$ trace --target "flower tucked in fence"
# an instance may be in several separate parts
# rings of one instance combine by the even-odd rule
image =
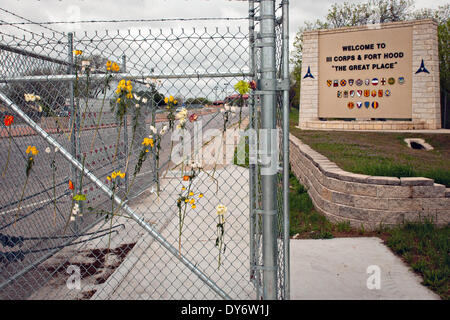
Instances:
[[[41,97],[39,95],[31,94],[24,94],[25,101],[28,102],[33,102],[41,100]]]
[[[177,126],[177,129],[181,130],[185,128],[187,119],[187,116],[188,112],[186,108],[182,108],[182,110],[177,113],[175,118],[178,120],[179,120],[179,122]]]
[[[217,237],[215,241],[215,245],[218,249],[219,250],[218,261],[218,270],[220,269],[221,263],[221,253],[225,253],[226,247],[226,246],[224,242],[225,228],[225,213],[227,212],[227,208],[225,205],[219,204],[216,209],[217,217],[218,221],[216,227],[217,227],[216,234],[217,232]]]
[[[166,107],[169,113],[168,112],[167,118],[169,122],[169,126],[170,130],[173,130],[174,125],[175,121],[174,109],[178,102],[174,98],[173,96],[169,96],[164,98],[164,102],[165,102],[167,106]]]
[[[119,65],[115,62],[113,62],[109,60],[106,63],[106,67],[107,71],[109,71],[118,72],[120,69]]]
[[[115,150],[112,162],[114,163],[117,155],[119,142],[120,140],[120,135],[122,127],[124,123],[124,119],[128,111],[129,106],[134,105],[134,97],[132,92],[133,88],[132,84],[130,80],[126,81],[125,79],[121,79],[118,85],[115,92],[117,96],[116,99],[116,103],[111,105],[111,110],[114,114],[115,111],[116,118],[118,122],[118,133],[116,143]],[[135,123],[137,120],[135,118]]]
[[[240,109],[239,114],[239,130],[241,126],[242,112],[242,108],[244,104],[243,94],[244,95],[248,93],[250,89],[250,83],[243,80],[242,80],[237,83],[236,83],[234,87],[238,92],[240,96],[237,102],[238,105]]]
[[[4,119],[4,124],[8,129],[8,139],[9,143],[7,159],[5,167],[3,171],[3,176],[5,176],[9,163],[11,148],[11,142],[12,136],[10,127],[14,121],[14,116],[10,115],[6,115]]]
[[[27,158],[26,171],[25,169],[26,175],[26,179],[23,187],[16,214],[15,219],[16,223],[19,212],[21,208],[21,204],[23,199],[24,194],[29,178],[32,168],[35,162],[35,160],[34,156],[38,155],[39,151],[35,146],[33,146],[29,145],[26,150]]]
[[[83,53],[83,51],[81,50],[74,50],[73,53],[77,56],[84,54]]]
[[[193,181],[200,171],[200,169],[192,168],[192,172],[188,175],[184,176],[189,178],[185,180],[183,176],[183,181],[189,181],[187,188],[183,186],[181,189],[177,202],[179,221],[179,252],[181,256],[181,239],[185,220],[187,213],[187,206],[190,205],[191,209],[196,209],[197,205],[197,200],[198,200],[204,197],[203,193],[195,193],[193,190]]]

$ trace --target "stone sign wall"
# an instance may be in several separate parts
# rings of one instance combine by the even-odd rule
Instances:
[[[299,127],[304,129],[440,129],[439,67],[438,52],[437,25],[433,20],[420,20],[416,21],[390,23],[376,26],[352,27],[339,29],[310,31],[303,34],[303,55]]]

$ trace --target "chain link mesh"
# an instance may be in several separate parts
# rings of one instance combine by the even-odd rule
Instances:
[[[262,264],[261,221],[254,211],[261,202],[260,167],[236,162],[236,148],[241,141],[237,129],[260,128],[260,97],[252,92],[242,97],[233,87],[239,81],[258,80],[260,50],[251,43],[247,26],[184,29],[78,32],[72,35],[59,32],[36,34],[16,24],[0,31],[0,92],[3,97],[0,101],[0,167],[2,171],[0,184],[0,299],[223,299],[217,287],[231,299],[261,299],[262,274],[256,267]],[[282,175],[278,178],[278,298],[283,299],[285,264],[283,226]],[[132,93],[123,112],[116,91],[122,79],[131,81]],[[177,134],[189,148],[188,161],[177,163],[173,158],[178,142],[170,140]],[[282,65],[282,30],[279,23],[276,29],[277,71]],[[170,128],[171,114],[179,113],[184,107],[188,111],[183,130],[177,129],[178,118]],[[277,94],[277,127],[282,128],[282,94]],[[60,147],[72,156],[71,162],[39,129],[44,130]],[[219,204],[228,207],[223,219],[216,211]],[[148,225],[162,237],[156,239],[142,224]],[[25,114],[37,127],[26,121],[13,105]],[[116,62],[120,70],[114,71],[106,68]],[[137,222],[124,205],[143,220]],[[192,270],[199,270],[204,277],[202,282]],[[172,95],[178,104],[165,100]],[[14,117],[12,124],[5,121],[9,115]],[[253,36],[257,38],[258,26],[256,22]],[[35,155],[30,146],[35,146],[39,152]],[[167,245],[176,250],[176,254],[167,250]],[[253,47],[253,57],[249,60],[249,50]],[[192,264],[182,263],[181,256]],[[256,207],[251,207],[252,196]]]

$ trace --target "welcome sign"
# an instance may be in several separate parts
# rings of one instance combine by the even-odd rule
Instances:
[[[334,32],[333,30],[319,34],[319,102],[318,117],[323,118],[351,118],[362,119],[366,118],[385,119],[410,119],[412,115],[412,27],[408,26],[387,29],[371,29],[360,31]]]

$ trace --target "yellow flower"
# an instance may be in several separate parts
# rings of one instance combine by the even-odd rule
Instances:
[[[179,102],[176,100],[174,100],[174,104],[177,104]]]
[[[198,197],[201,198],[204,196],[201,192]]]
[[[184,191],[187,189],[184,187],[182,187],[181,190]]]
[[[189,196],[193,196],[194,194],[195,193],[191,192],[190,191]]]
[[[109,59],[106,63],[106,65],[107,69],[109,67],[111,67],[112,63]]]
[[[107,180],[110,181],[111,181],[111,177],[109,176],[107,176]]]
[[[126,83],[127,86],[131,86],[131,82],[129,79]]]
[[[133,94],[130,92],[126,94],[126,98],[131,99],[133,98]]]
[[[192,199],[188,202],[190,202],[190,204],[195,204],[195,199]]]
[[[112,179],[116,179],[117,175],[118,174],[114,171],[111,175],[111,177]]]
[[[188,203],[189,201],[189,199],[185,199],[185,203]]]
[[[147,146],[149,146],[150,145],[153,149],[154,145],[154,140],[151,138],[144,138],[143,143],[142,141],[142,145]]]
[[[27,154],[31,153],[33,155],[37,155],[39,152],[35,146],[28,146],[26,150],[26,151]]]
[[[119,65],[115,62],[114,62],[111,67],[111,70],[115,72],[118,72],[120,69]]]
[[[166,105],[169,101],[169,98],[165,97],[164,102],[165,100]]]
[[[116,102],[119,103],[120,103],[121,99],[119,97]]]
[[[191,209],[195,209],[196,207],[196,205],[194,203],[191,207],[193,208]]]
[[[121,87],[122,88],[126,86],[126,82],[123,78],[122,81],[121,79],[118,85],[118,87]]]
[[[78,55],[82,55],[83,52],[80,50],[74,50],[73,53],[78,56]]]
[[[125,177],[125,173],[122,173],[119,169],[119,172],[117,173],[120,177],[120,178],[124,179]]]
[[[173,102],[174,101],[174,97],[172,96],[170,96],[169,99],[170,102]]]

